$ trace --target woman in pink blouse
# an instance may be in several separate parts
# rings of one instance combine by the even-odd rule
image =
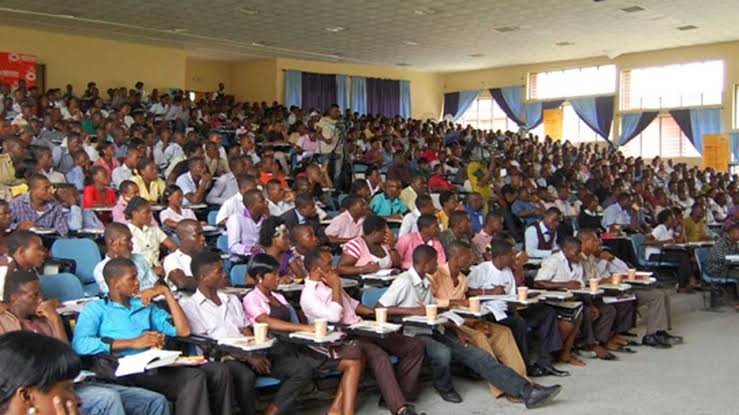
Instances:
[[[278,286],[279,277],[277,272],[279,264],[273,257],[267,254],[257,254],[251,257],[248,267],[248,274],[257,281],[255,288],[244,297],[243,302],[245,312],[247,317],[252,323],[267,323],[270,330],[285,332],[314,332],[314,326],[291,321],[291,309],[286,299],[281,295],[275,292]],[[353,344],[347,344],[339,346],[326,348],[311,347],[300,351],[315,369],[333,369],[337,368],[343,372],[336,396],[329,409],[328,414],[333,415],[350,415],[355,413],[355,405],[358,386],[363,369],[362,352],[358,346]],[[324,356],[316,355],[318,352]]]
[[[395,248],[396,241],[394,235],[383,218],[379,216],[369,216],[363,222],[363,235],[352,240],[345,244],[338,268],[340,275],[358,275],[374,273],[382,269],[399,268],[401,260],[400,256]]]
[[[98,152],[100,156],[95,162],[94,165],[102,167],[107,170],[108,174],[111,175],[114,169],[120,166],[120,162],[115,158],[116,149],[114,144],[110,142],[104,141],[98,145]],[[105,138],[98,138],[101,139]]]
[[[184,219],[190,219],[197,220],[196,216],[193,210],[182,207],[184,196],[182,190],[176,185],[168,185],[163,194],[163,199],[167,204],[168,207],[160,213],[160,222],[164,225],[171,229],[175,229],[180,221]]]

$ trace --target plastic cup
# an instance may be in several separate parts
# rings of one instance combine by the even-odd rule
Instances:
[[[612,277],[612,283],[617,286],[620,286],[622,282],[622,274],[614,274]]]
[[[376,324],[382,325],[386,323],[387,321],[387,309],[385,308],[376,308],[375,311]]]
[[[468,298],[469,306],[470,311],[475,312],[475,313],[480,312],[481,308],[480,298],[478,297],[472,297]]]
[[[599,280],[594,278],[592,279],[590,279],[589,282],[590,291],[594,293],[597,292],[598,288]]]
[[[318,319],[314,320],[315,331],[315,335],[317,339],[321,339],[325,337],[328,333],[328,321],[325,319]]]
[[[518,300],[522,302],[523,302],[527,301],[528,297],[528,287],[519,287],[517,288]]]
[[[631,280],[635,280],[636,278],[636,269],[629,269],[628,272],[628,279]]]
[[[434,304],[430,304],[425,306],[427,320],[430,322],[435,322],[437,318],[438,311],[438,307]]]
[[[254,338],[256,344],[262,344],[267,341],[268,325],[267,323],[254,323]]]

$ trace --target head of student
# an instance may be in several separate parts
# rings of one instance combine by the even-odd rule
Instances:
[[[23,319],[27,319],[35,315],[37,309],[43,300],[40,289],[40,282],[36,273],[28,271],[14,271],[7,274],[5,278],[3,294],[3,301],[8,304],[12,313],[17,317]]]
[[[464,211],[460,211],[456,210],[458,211],[453,211],[449,217],[449,229],[458,237],[471,236],[472,232],[472,225],[471,220],[468,214]]]
[[[669,209],[663,209],[657,216],[657,220],[658,224],[663,225],[669,229],[673,227],[675,222],[675,214]]]
[[[307,224],[294,226],[290,232],[291,242],[301,253],[315,248],[319,245],[319,241],[312,227]]]
[[[366,217],[369,211],[368,204],[366,200],[360,197],[356,196],[348,196],[346,204],[347,210],[355,221]]]
[[[426,241],[438,238],[440,232],[439,227],[438,219],[434,215],[428,214],[424,214],[419,217],[417,221],[417,225],[419,232],[423,238],[424,241]]]
[[[43,245],[41,237],[30,231],[21,230],[17,230],[10,234],[7,241],[8,247],[8,253],[12,258],[18,268],[22,270],[29,270],[41,267],[46,259],[47,253]]]
[[[438,269],[438,255],[435,249],[427,245],[423,244],[415,248],[412,255],[413,267],[422,279],[427,274],[434,274]]]
[[[415,191],[417,195],[423,194],[428,192],[428,188],[426,178],[421,175],[417,175],[412,177],[410,183],[411,188]]]
[[[698,222],[704,219],[705,215],[705,210],[702,205],[701,203],[695,203],[691,208],[690,214],[690,218],[695,222]]]
[[[602,243],[600,238],[595,230],[591,229],[580,229],[577,236],[581,243],[581,248],[582,252],[586,255],[591,255],[596,254],[600,252],[602,248]]]
[[[4,199],[0,199],[0,236],[10,227],[12,220],[12,216],[10,206],[8,202]]]
[[[120,183],[119,189],[121,198],[126,202],[130,201],[134,197],[139,196],[139,190],[138,185],[134,182],[130,180],[125,180]]]
[[[268,205],[265,197],[261,190],[257,189],[253,189],[248,191],[243,194],[243,203],[244,207],[248,210],[251,215],[253,220],[258,221],[260,217],[268,212]]]
[[[617,197],[617,201],[619,205],[622,209],[628,209],[631,205],[632,198],[629,194],[625,192],[620,192]]]
[[[561,249],[563,253],[567,260],[573,263],[577,263],[581,262],[581,242],[577,239],[570,236],[566,236],[563,240],[561,244]]]
[[[439,201],[444,211],[449,212],[454,211],[459,206],[459,202],[456,193],[452,191],[442,191],[439,197]]]
[[[137,277],[138,272],[134,263],[129,258],[115,258],[108,261],[103,268],[103,276],[105,281],[109,288],[110,297],[117,296],[127,299],[136,295],[139,293],[140,283]]]
[[[387,223],[381,216],[374,215],[366,217],[363,223],[363,237],[368,244],[378,245],[382,244],[385,238],[387,227]]]
[[[295,198],[295,209],[302,217],[312,219],[317,217],[318,213],[315,205],[315,201],[313,197],[310,193],[305,192],[303,193],[299,193]]]
[[[272,216],[265,221],[260,229],[258,244],[266,248],[274,248],[278,250],[278,252],[285,252],[289,250],[290,246],[290,241],[288,228],[279,217]]]
[[[508,268],[512,267],[515,262],[515,250],[513,245],[507,238],[497,237],[492,240],[490,245],[493,264],[499,269]]]
[[[484,202],[481,194],[477,192],[471,192],[467,197],[467,204],[469,208],[476,212],[481,210],[484,206]]]
[[[28,179],[29,192],[32,201],[38,201],[44,203],[50,202],[54,200],[53,187],[49,179],[42,175],[38,174],[32,174]]]
[[[177,225],[175,231],[180,243],[180,250],[190,255],[204,248],[206,244],[206,242],[202,226],[197,220],[191,219],[182,219]]]
[[[271,255],[265,254],[256,254],[251,257],[247,267],[249,276],[253,278],[257,283],[257,288],[270,292],[277,289],[279,282],[279,278],[278,274],[279,264]]]
[[[324,272],[329,272],[333,270],[332,255],[326,248],[317,248],[306,253],[303,261],[305,268],[310,275],[320,274]]]
[[[551,207],[545,211],[542,221],[547,229],[552,232],[556,232],[556,231],[559,226],[561,222],[561,213],[559,209],[555,207]]]
[[[81,360],[69,345],[55,338],[28,331],[22,330],[0,335],[0,413],[16,415],[27,414],[52,415],[63,413],[56,410],[54,401],[58,400],[63,407],[74,410],[81,402],[74,390],[73,381],[81,371]]]
[[[193,276],[198,282],[198,286],[211,290],[221,288],[227,286],[228,282],[222,260],[219,254],[213,251],[207,250],[202,250],[192,256],[191,269]]]
[[[429,194],[422,194],[417,197],[415,202],[416,208],[422,215],[424,214],[433,215],[435,212],[435,208],[433,200]]]
[[[447,249],[449,267],[456,269],[463,274],[467,274],[474,261],[471,248],[467,243],[459,241],[453,241]]]
[[[104,239],[107,251],[107,255],[111,258],[131,258],[133,249],[132,235],[130,230],[125,224],[114,222],[105,227],[104,235]]]
[[[152,222],[151,204],[145,199],[139,196],[134,196],[128,203],[124,211],[124,216],[129,220],[131,224],[140,228]]]
[[[402,184],[400,180],[394,179],[388,179],[385,183],[384,190],[386,197],[391,200],[398,198],[401,192],[402,188]]]
[[[503,216],[499,212],[495,212],[491,211],[486,215],[485,222],[485,232],[489,235],[494,235],[500,233],[504,228],[504,220]]]

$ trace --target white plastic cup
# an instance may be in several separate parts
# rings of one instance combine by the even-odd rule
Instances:
[[[384,325],[387,321],[387,309],[385,308],[377,308],[376,307],[375,312],[376,323],[380,325]]]
[[[434,304],[430,304],[425,306],[426,316],[428,321],[431,322],[435,322],[437,318],[438,310],[438,306]]]
[[[254,323],[254,338],[256,344],[262,344],[267,341],[268,325],[267,323]]]
[[[480,312],[481,307],[480,298],[478,297],[469,297],[468,302],[469,300],[469,307],[470,311],[475,312],[475,313]]]
[[[321,339],[325,337],[328,333],[328,323],[327,319],[316,319],[315,321],[314,319],[315,330],[315,334],[317,339]]]
[[[527,301],[528,297],[528,287],[523,286],[525,287],[518,287],[517,289],[518,301],[523,302]]]

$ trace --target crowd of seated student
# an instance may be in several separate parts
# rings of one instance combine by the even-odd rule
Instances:
[[[645,260],[675,263],[677,290],[687,292],[702,285],[691,251],[670,244],[718,239],[704,267],[710,275],[737,279],[739,273],[725,258],[739,251],[739,198],[736,177],[656,159],[625,158],[620,152],[506,132],[481,131],[451,123],[344,113],[332,105],[323,116],[314,110],[235,102],[220,91],[199,102],[191,102],[181,90],[173,94],[145,93],[139,84],[128,93],[112,89],[110,100],[101,99],[96,84],[91,82],[80,99],[70,86],[66,92],[20,87],[5,95],[0,117],[0,265],[4,279],[0,285],[0,328],[3,332],[34,331],[44,336],[16,333],[0,337],[0,355],[47,358],[52,351],[62,358],[52,378],[3,384],[0,405],[47,413],[49,387],[73,378],[81,365],[75,352],[100,369],[97,380],[74,385],[85,412],[168,414],[172,400],[175,413],[256,413],[255,376],[269,374],[282,382],[264,413],[289,413],[301,391],[316,373],[336,369],[342,374],[329,414],[353,414],[364,367],[377,379],[382,405],[395,414],[414,414],[420,368],[425,355],[432,368],[434,387],[446,402],[461,402],[450,373],[452,359],[476,373],[490,385],[492,393],[533,408],[549,402],[562,388],[535,384],[531,377],[570,375],[559,364],[585,366],[584,356],[616,361],[618,353],[632,353],[636,306],[646,305],[644,345],[666,350],[683,340],[671,334],[670,294],[674,286],[635,290],[632,301],[584,303],[581,313],[569,313],[542,303],[491,321],[466,319],[464,325],[435,330],[411,329],[382,341],[362,339],[337,348],[308,348],[280,342],[267,353],[244,359],[235,356],[194,368],[169,368],[115,382],[102,371],[112,356],[128,355],[164,345],[167,337],[195,334],[213,337],[247,336],[253,323],[267,323],[273,331],[312,331],[315,318],[348,325],[374,312],[342,290],[340,277],[398,268],[402,270],[375,306],[387,308],[390,315],[423,314],[426,303],[444,308],[467,305],[469,296],[515,293],[532,276],[534,288],[579,290],[593,278],[604,284],[635,266],[634,254],[614,237],[626,233],[645,235]],[[104,259],[93,271],[101,298],[86,305],[76,321],[70,350],[53,302],[41,299],[38,276],[47,257],[45,240],[33,231],[52,229],[59,238],[91,228],[103,229]],[[256,287],[241,300],[219,291],[227,282],[223,261],[206,239],[196,204],[209,204],[224,231],[231,262],[248,262],[245,283]],[[276,290],[280,284],[306,280],[298,303],[289,301]],[[369,164],[363,179],[353,177],[351,164]],[[524,267],[530,257],[544,261],[536,272]],[[77,404],[72,392],[59,391],[53,396]],[[724,223],[715,236],[707,226]],[[388,224],[393,220],[401,225],[397,235]],[[0,361],[0,365],[13,370],[12,362]],[[393,368],[390,353],[400,360]]]

